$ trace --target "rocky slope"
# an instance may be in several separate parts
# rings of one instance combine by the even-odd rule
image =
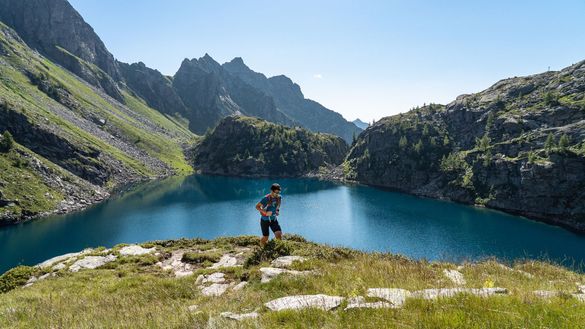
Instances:
[[[298,84],[294,83],[291,79],[283,75],[276,76],[268,78],[263,74],[253,71],[245,64],[241,58],[237,57],[231,61],[222,65],[225,69],[233,75],[238,77],[250,85],[273,98],[278,109],[297,122],[302,126],[316,132],[321,132],[333,134],[342,137],[346,142],[350,143],[353,137],[358,135],[362,130],[346,120],[338,113],[328,109],[316,102],[305,98]]]
[[[0,21],[13,28],[30,47],[37,50],[56,63],[62,66],[96,87],[102,88],[106,93],[119,101],[123,101],[123,97],[115,82],[120,78],[117,66],[114,58],[94,31],[92,27],[86,23],[78,12],[65,0],[0,0]]]
[[[419,195],[481,205],[546,221],[581,231],[585,230],[585,61],[556,72],[548,72],[531,76],[506,79],[479,93],[460,96],[449,105],[430,105],[402,114],[382,119],[362,133],[348,156],[345,166],[346,178],[373,185],[384,186]]]
[[[223,119],[214,130],[207,134],[194,150],[194,163],[197,169],[204,173],[246,176],[300,176],[325,166],[341,164],[348,149],[347,144],[339,137],[331,135],[311,132],[301,128],[291,128],[254,118],[238,116],[231,116]]]
[[[190,143],[194,136],[190,131],[147,106],[139,99],[120,89],[120,94],[124,99],[124,104],[105,94],[102,90],[85,81],[29,48],[14,30],[0,22],[0,132],[9,131],[15,141],[13,149],[1,151],[0,158],[3,169],[0,173],[0,224],[10,223],[48,212],[63,211],[79,208],[104,198],[116,187],[136,181],[169,175],[175,172],[189,172],[191,168],[185,159],[181,143]]]
[[[54,257],[35,266],[18,266],[0,276],[0,328],[54,327],[179,328],[303,328],[311,327],[342,328],[387,328],[391,327],[452,328],[572,328],[585,320],[585,276],[557,265],[535,261],[518,262],[511,266],[492,260],[459,264],[413,260],[393,254],[367,253],[308,242],[299,236],[285,235],[284,241],[272,241],[264,248],[258,247],[258,238],[252,236],[219,238],[215,240],[189,239],[150,242],[139,245],[118,245],[108,249],[101,247]]]
[[[181,66],[173,78],[173,87],[186,105],[190,110],[188,114],[191,130],[199,134],[205,133],[207,129],[214,127],[223,117],[236,114],[259,117],[272,122],[290,125],[294,124],[293,120],[277,109],[273,99],[225,71],[219,63],[207,54],[203,57],[198,59],[184,60]]]

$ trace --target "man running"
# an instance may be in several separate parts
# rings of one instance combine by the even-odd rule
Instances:
[[[260,222],[262,233],[262,237],[260,241],[261,245],[265,246],[269,238],[269,228],[274,232],[275,238],[280,240],[282,237],[282,233],[281,228],[276,217],[279,215],[279,210],[281,202],[281,195],[280,197],[281,188],[279,184],[275,183],[271,185],[271,193],[267,194],[261,201],[256,204],[256,209],[260,212],[261,216]]]

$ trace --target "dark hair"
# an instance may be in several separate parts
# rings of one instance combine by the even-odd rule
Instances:
[[[281,188],[279,184],[278,183],[274,183],[274,185],[273,183],[270,189],[272,190],[270,191],[281,190]]]

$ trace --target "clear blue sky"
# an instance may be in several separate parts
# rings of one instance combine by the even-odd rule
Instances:
[[[502,78],[539,73],[548,69],[557,70],[585,59],[585,0],[553,1],[406,1],[387,1],[299,0],[294,1],[254,0],[69,0],[94,28],[117,59],[126,62],[142,61],[168,75],[173,75],[184,58],[198,58],[208,53],[221,63],[239,56],[253,69],[269,76],[284,74],[299,83],[305,95],[340,113],[349,121],[358,117],[367,121],[406,111],[414,106],[429,102],[448,103],[460,94],[481,91]]]

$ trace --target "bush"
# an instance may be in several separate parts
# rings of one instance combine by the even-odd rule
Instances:
[[[2,135],[2,139],[0,141],[0,151],[7,152],[11,150],[14,146],[14,139],[12,135],[9,131],[5,131]]]
[[[282,256],[288,256],[291,252],[291,248],[286,241],[270,240],[264,248],[257,248],[252,255],[247,258],[244,264],[244,267],[247,268],[254,265],[257,265],[265,261],[270,261]]]
[[[0,293],[4,293],[26,284],[33,274],[35,270],[31,267],[27,266],[18,266],[6,272],[0,277]]]
[[[183,255],[183,256],[181,260],[183,262],[193,264],[201,264],[207,261],[213,263],[218,262],[221,257],[222,256],[218,253],[204,253],[188,252]]]

